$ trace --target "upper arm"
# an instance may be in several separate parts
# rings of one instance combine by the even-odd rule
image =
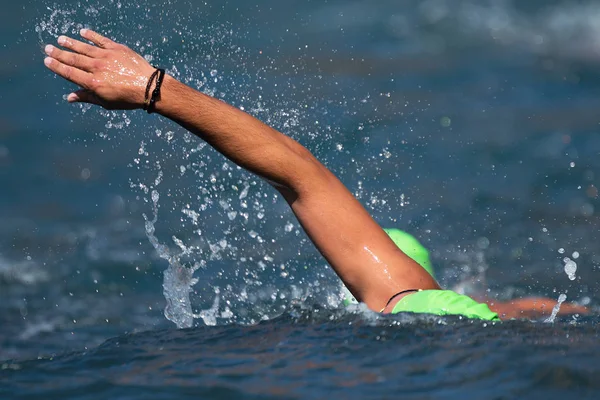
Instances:
[[[372,309],[379,310],[383,308],[391,296],[405,289],[440,289],[434,279],[422,268],[399,249],[340,180],[303,148],[297,151],[299,157],[295,174],[287,188],[278,188],[288,202],[307,234],[338,275],[358,300],[364,302]]]

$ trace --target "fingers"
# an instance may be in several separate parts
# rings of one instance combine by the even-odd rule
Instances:
[[[92,75],[89,73],[75,67],[70,66],[63,63],[51,57],[46,57],[44,61],[45,66],[60,76],[84,88],[89,88],[92,83]]]
[[[96,58],[98,55],[98,48],[96,47],[82,42],[65,36],[59,36],[57,41],[59,45],[63,47],[76,52],[77,53],[82,54],[89,57]]]
[[[75,92],[71,93],[67,96],[67,101],[70,103],[74,103],[79,102],[96,104],[97,105],[101,105],[100,99],[94,94],[90,90],[82,89]]]
[[[86,71],[91,72],[94,66],[94,60],[91,58],[84,55],[79,54],[62,50],[50,45],[45,46],[45,53],[49,56],[55,59],[68,66],[74,67],[78,69]]]
[[[82,37],[90,41],[99,47],[105,49],[110,49],[116,47],[118,44],[109,39],[91,30],[87,29],[81,29],[80,33]]]

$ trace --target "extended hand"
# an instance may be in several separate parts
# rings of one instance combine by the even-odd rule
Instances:
[[[80,86],[82,89],[68,95],[67,100],[71,102],[83,102],[96,104],[108,109],[130,109],[141,108],[144,101],[146,85],[150,77],[155,70],[144,58],[127,47],[117,43],[93,31],[83,28],[80,33],[83,38],[88,40],[97,46],[93,46],[65,36],[60,36],[57,43],[70,51],[62,50],[51,45],[46,46],[45,51],[48,56],[44,61],[45,65],[51,70],[60,76]]]

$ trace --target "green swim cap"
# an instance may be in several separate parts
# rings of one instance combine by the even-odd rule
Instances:
[[[387,229],[383,229],[388,235],[401,250],[420,265],[434,278],[435,278],[433,267],[430,259],[428,250],[413,236],[405,232],[398,229]]]

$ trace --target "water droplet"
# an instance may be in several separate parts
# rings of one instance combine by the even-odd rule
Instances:
[[[564,270],[570,280],[575,280],[576,278],[577,265],[574,261],[567,257],[563,259],[564,263],[565,261]]]

